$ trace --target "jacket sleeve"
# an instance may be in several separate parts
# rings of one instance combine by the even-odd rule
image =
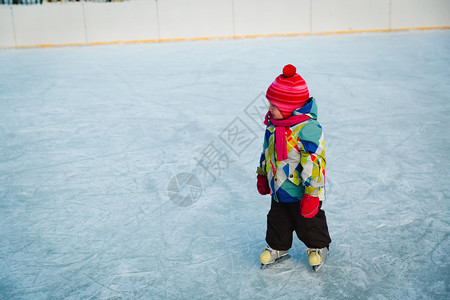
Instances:
[[[257,168],[257,174],[264,175],[262,176],[267,176],[266,167],[266,151],[268,147],[268,138],[270,135],[270,131],[267,129],[266,128],[265,134],[263,148],[263,150],[260,157],[260,162],[258,167]]]
[[[299,138],[300,162],[302,169],[301,175],[302,183],[305,187],[305,193],[314,196],[318,196],[320,189],[325,186],[325,172],[326,160],[324,146],[324,140],[322,128],[317,122],[311,122],[304,126],[299,134]]]

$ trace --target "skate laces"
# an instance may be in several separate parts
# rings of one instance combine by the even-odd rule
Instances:
[[[260,256],[260,261],[265,264],[274,262],[276,260],[286,255],[287,255],[288,251],[282,251],[273,249],[269,246],[266,246],[263,250]]]
[[[278,250],[273,249],[269,246],[268,246],[262,251],[267,250],[272,254],[270,255],[276,255],[274,256],[279,257],[283,256],[288,253],[288,251]]]
[[[277,254],[277,250],[272,249],[270,246],[266,246],[263,250],[262,252],[268,251],[270,255],[270,259],[272,260],[272,259],[276,258]]]
[[[323,250],[323,248],[307,248],[307,250],[306,250],[308,255],[309,255],[314,252],[318,255],[322,255],[321,254]]]
[[[322,262],[322,250],[324,249],[316,248],[309,248],[307,249],[308,257],[308,261],[311,266],[316,266],[321,264]]]

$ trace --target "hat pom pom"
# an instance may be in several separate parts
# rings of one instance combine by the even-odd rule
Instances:
[[[288,78],[294,76],[296,73],[296,67],[290,64],[286,65],[283,69],[283,73],[284,77]]]

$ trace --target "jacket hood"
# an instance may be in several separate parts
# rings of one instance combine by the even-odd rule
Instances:
[[[318,109],[314,97],[311,97],[306,103],[305,105],[297,109],[293,112],[293,115],[307,115],[311,117],[312,119],[317,120]]]

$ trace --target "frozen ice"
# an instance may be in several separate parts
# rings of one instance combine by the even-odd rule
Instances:
[[[399,299],[450,299],[449,228],[450,175],[450,30],[422,31],[246,39],[7,50],[0,52],[0,299]],[[325,130],[327,154],[327,199],[324,204],[332,241],[326,265],[315,274],[307,264],[306,247],[296,239],[291,252],[292,258],[265,270],[260,270],[258,257],[265,244],[266,217],[271,199],[257,194],[255,173],[262,147],[263,129],[259,120],[264,112],[264,91],[287,63],[294,64],[307,83],[319,106],[319,119]]]

